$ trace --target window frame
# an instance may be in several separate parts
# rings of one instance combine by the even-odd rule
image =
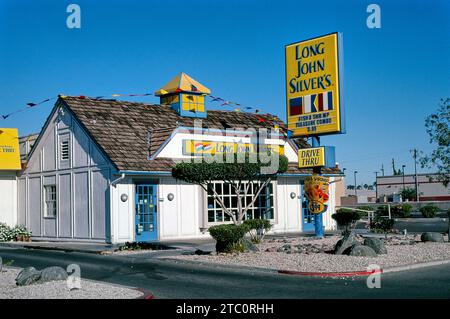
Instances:
[[[222,211],[223,221],[219,221],[209,222],[209,214],[210,210],[208,206],[208,199],[211,198],[205,190],[203,190],[204,198],[204,225],[208,227],[216,225],[229,224],[234,222],[231,219],[227,221],[225,219],[227,215]],[[272,218],[268,219],[272,224],[276,224],[278,221],[278,216],[276,206],[277,208],[277,181],[273,179],[270,183],[272,187],[272,193],[270,196],[272,200],[272,206],[271,204],[272,214]],[[220,206],[214,202],[214,208],[213,210],[216,214],[218,209],[220,212]],[[222,181],[214,181],[213,184],[221,184],[222,190],[223,194],[223,184],[227,184]],[[256,200],[253,209],[260,209],[260,208]],[[225,196],[229,197],[230,205],[231,207],[231,197],[237,197],[232,195]],[[247,183],[247,181],[243,181],[243,183]],[[243,220],[246,220],[246,216],[245,216]],[[254,210],[253,212],[253,218],[254,216]],[[224,200],[225,203],[225,197]]]
[[[54,184],[43,185],[44,189],[44,218],[55,219],[57,216],[57,211],[58,213],[57,206],[57,186],[58,185]],[[52,210],[53,214],[49,215],[49,203],[53,203],[52,208]],[[49,199],[49,195],[54,195],[50,198]],[[51,188],[51,190],[49,193],[49,188]]]

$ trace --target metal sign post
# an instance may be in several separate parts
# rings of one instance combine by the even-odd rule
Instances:
[[[314,223],[315,227],[315,236],[318,238],[323,238],[324,236],[323,217],[323,213],[320,213],[315,215]],[[312,147],[320,147],[320,137],[316,136],[312,136]],[[313,173],[315,173],[319,175],[321,175],[321,167],[317,167],[313,168]]]

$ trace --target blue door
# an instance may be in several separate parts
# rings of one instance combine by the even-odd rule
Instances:
[[[315,214],[311,213],[308,207],[308,200],[304,192],[304,184],[305,183],[301,182],[301,205],[302,227],[303,231],[314,231],[315,229],[314,223],[315,221]]]
[[[136,235],[136,241],[139,242],[155,241],[158,240],[157,213],[157,185],[153,184],[140,184],[136,186],[136,195],[135,199],[136,207],[135,229]]]

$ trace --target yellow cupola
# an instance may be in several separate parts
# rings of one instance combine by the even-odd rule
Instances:
[[[169,105],[174,109],[182,116],[204,118],[208,115],[206,113],[204,97],[212,92],[207,88],[186,74],[182,72],[157,91],[156,90],[155,95],[160,97],[160,104],[165,104]]]

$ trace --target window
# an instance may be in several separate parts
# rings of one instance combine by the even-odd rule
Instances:
[[[274,220],[273,184],[271,182],[262,190],[258,197],[248,210],[245,219],[265,219]],[[213,184],[216,192],[220,196],[226,207],[236,213],[237,213],[237,204],[238,198],[230,184],[218,181]],[[231,218],[225,213],[223,211],[221,207],[214,199],[212,190],[207,195],[208,223],[218,223],[231,221]],[[241,186],[242,192],[246,186],[249,186],[247,197],[241,197],[243,207],[244,207],[251,203],[253,196],[257,191],[260,184],[256,182],[249,185],[245,182]]]
[[[56,185],[47,185],[49,186],[44,186],[45,206],[44,216],[47,217],[56,217]]]

